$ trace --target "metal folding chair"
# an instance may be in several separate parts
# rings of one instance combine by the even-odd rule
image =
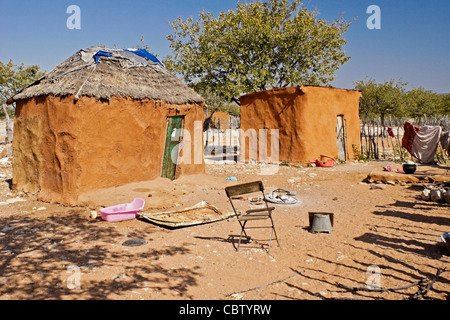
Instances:
[[[271,231],[269,243],[269,247],[268,251],[270,252],[270,248],[273,234],[275,237],[279,247],[280,246],[276,232],[272,216],[272,212],[276,209],[273,207],[269,207],[267,201],[265,200],[264,187],[262,181],[253,182],[226,187],[225,190],[238,221],[241,227],[241,231],[238,244],[236,251],[238,251],[240,246],[243,234],[247,238],[251,238],[246,234],[246,229],[255,228],[271,228]],[[265,205],[265,208],[254,209],[248,210],[242,216],[233,202],[233,197],[239,196],[245,194],[255,193],[260,191],[262,194],[262,200]],[[269,226],[247,226],[247,222],[256,220],[269,220],[272,224]]]

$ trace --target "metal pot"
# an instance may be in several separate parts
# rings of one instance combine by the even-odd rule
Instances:
[[[403,164],[403,171],[407,174],[413,174],[416,170],[416,164]]]

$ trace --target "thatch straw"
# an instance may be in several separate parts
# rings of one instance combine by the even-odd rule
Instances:
[[[204,99],[158,63],[148,60],[128,51],[100,48],[91,48],[81,50],[59,65],[41,79],[14,96],[10,101],[15,101],[40,96],[50,95],[61,96],[90,96],[108,100],[113,96],[120,96],[141,99],[161,100],[171,104],[202,103]],[[112,53],[111,57],[101,56],[97,65],[93,56],[100,50]]]

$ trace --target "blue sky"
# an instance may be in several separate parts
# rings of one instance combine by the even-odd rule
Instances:
[[[231,0],[171,0],[167,1],[137,0],[122,1],[50,0],[35,1],[25,0],[0,0],[0,61],[7,62],[12,59],[15,64],[40,65],[43,70],[49,71],[61,62],[80,49],[100,44],[110,47],[128,48],[138,45],[142,35],[153,52],[159,53],[160,58],[170,54],[169,43],[165,37],[173,31],[169,23],[180,16],[185,19],[192,16],[195,18],[202,9],[215,14],[236,7],[237,1]],[[352,59],[337,72],[337,79],[331,84],[341,88],[353,88],[353,81],[372,78],[379,82],[392,79],[408,82],[410,88],[422,86],[435,92],[450,93],[450,20],[448,16],[450,12],[450,0],[304,0],[309,9],[319,9],[319,18],[331,21],[343,17],[347,20],[356,20],[345,35],[347,41],[346,52]],[[67,7],[73,4],[81,8],[81,30],[68,30],[66,22],[70,15],[66,13]],[[381,29],[369,30],[365,24],[370,15],[365,12],[369,5],[378,5],[381,10]]]

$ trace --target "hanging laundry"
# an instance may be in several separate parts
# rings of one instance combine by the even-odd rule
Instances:
[[[392,136],[390,137],[395,138],[395,136],[392,128],[390,127],[389,126],[388,131],[389,136]]]
[[[442,130],[440,126],[424,126],[420,127],[414,126],[408,122],[405,122],[404,127],[404,135],[402,139],[402,147],[406,149],[412,156],[424,163],[432,163],[434,160],[434,158],[441,135]]]
[[[450,131],[446,131],[448,132],[443,133],[440,139],[441,144],[444,151],[445,150],[447,152],[447,156],[450,158]]]
[[[413,125],[408,122],[405,122],[404,127],[404,134],[402,140],[402,147],[406,149],[411,155],[412,151],[412,146],[414,139],[416,135],[416,131],[418,130],[418,127]]]

